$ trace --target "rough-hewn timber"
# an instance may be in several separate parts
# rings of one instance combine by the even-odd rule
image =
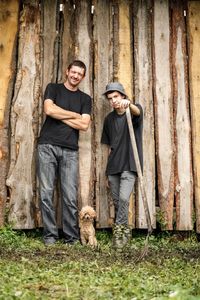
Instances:
[[[154,32],[154,89],[155,111],[155,116],[156,126],[155,130],[156,134],[157,156],[158,191],[159,197],[159,202],[161,210],[161,215],[163,228],[170,230],[173,228],[173,220],[174,186],[174,144],[173,121],[172,96],[171,71],[170,54],[170,26],[168,1],[155,0],[154,5],[154,26],[153,24]]]
[[[17,76],[15,86],[14,96],[12,100],[11,123],[12,134],[11,139],[11,161],[8,179],[7,182],[10,192],[9,222],[12,224],[13,228],[17,228],[30,229],[35,227],[34,214],[35,216],[35,208],[33,196],[33,185],[34,179],[32,169],[35,164],[33,152],[35,139],[33,123],[38,120],[34,120],[34,110],[38,107],[39,91],[39,53],[39,41],[40,23],[39,4],[35,0],[33,5],[32,0],[24,6],[20,20],[20,34],[18,54],[19,54],[18,67]]]
[[[143,137],[143,153],[144,165],[143,169],[144,183],[148,203],[153,227],[156,227],[155,208],[155,155],[154,122],[153,94],[152,91],[152,53],[151,49],[152,39],[152,14],[151,10],[152,4],[152,0],[146,1],[139,0],[134,2],[134,43],[135,75],[135,101],[140,103],[142,105],[144,112]],[[146,216],[144,210],[143,201],[141,197],[140,188],[139,191],[139,198],[136,204],[137,209],[136,222],[136,226],[139,228],[147,228]]]
[[[17,0],[13,0],[8,2],[0,1],[0,59],[1,63],[0,82],[0,171],[1,169],[0,176],[0,226],[4,225],[4,218],[5,208],[7,196],[6,179],[8,171],[9,159],[9,138],[8,134],[9,130],[9,120],[10,106],[12,95],[16,61],[15,60],[16,47],[18,24],[18,20],[19,4]]]
[[[172,38],[173,50],[172,54],[173,76],[173,88],[174,100],[173,104],[174,110],[174,119],[175,141],[175,184],[176,214],[176,229],[181,230],[191,230],[193,226],[192,221],[193,191],[192,163],[191,152],[191,130],[189,114],[188,82],[187,58],[186,47],[185,22],[184,17],[184,10],[183,1],[177,1],[173,3],[172,26]]]
[[[200,39],[200,1],[190,1],[188,7],[188,14],[189,12],[188,21],[189,47],[189,62],[190,96],[191,110],[192,114],[191,118],[192,128],[192,136],[193,158],[194,186],[195,191],[195,195],[196,221],[196,229],[199,234],[200,232],[200,150],[199,152],[200,146],[200,57],[199,53]]]

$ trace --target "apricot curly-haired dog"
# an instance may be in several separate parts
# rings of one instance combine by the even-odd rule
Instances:
[[[79,214],[79,218],[80,236],[82,245],[89,245],[94,248],[97,247],[97,240],[95,234],[95,229],[93,224],[96,217],[96,213],[94,209],[90,206],[84,206],[81,210]]]

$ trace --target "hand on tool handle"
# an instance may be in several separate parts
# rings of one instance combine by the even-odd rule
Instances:
[[[129,106],[131,114],[136,115],[134,116],[138,116],[140,115],[140,111],[138,107],[132,103],[129,99],[123,99],[120,104],[120,107],[124,109],[127,109]]]
[[[120,103],[119,104],[120,108],[126,109],[127,108],[130,106],[131,102],[129,99],[122,99]]]

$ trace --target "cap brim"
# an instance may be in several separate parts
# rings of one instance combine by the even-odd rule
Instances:
[[[127,96],[127,95],[119,90],[115,89],[112,89],[108,90],[101,95],[107,96],[105,95],[110,92],[115,92],[116,91],[125,96],[126,98]]]

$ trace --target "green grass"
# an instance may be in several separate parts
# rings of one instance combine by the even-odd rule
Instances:
[[[96,251],[80,245],[68,246],[59,243],[50,247],[45,247],[42,242],[40,231],[27,232],[21,231],[13,231],[10,227],[0,228],[0,299],[79,299],[88,300],[99,299],[103,300],[112,299],[128,299],[132,300],[141,299],[168,299],[185,300],[200,299],[200,246],[194,233],[189,235],[185,238],[180,234],[154,234],[150,236],[147,253],[143,252],[146,238],[145,234],[134,232],[130,247],[122,253],[116,253],[111,246],[111,232],[102,230],[97,232],[97,238],[100,246]]]

